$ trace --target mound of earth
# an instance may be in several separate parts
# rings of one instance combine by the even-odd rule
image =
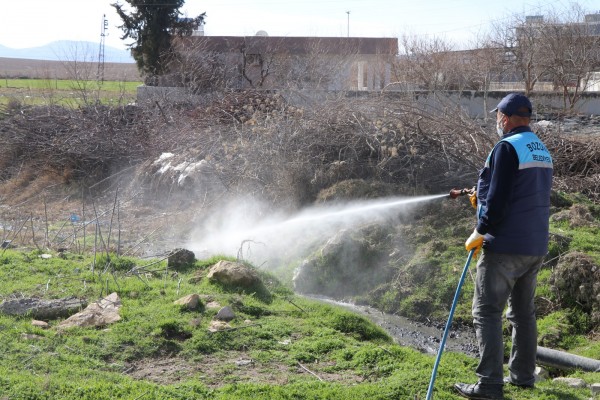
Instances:
[[[561,295],[558,296],[561,306],[565,308],[574,307],[580,308],[585,312],[590,314],[592,319],[591,323],[595,326],[600,325],[600,283],[600,267],[591,256],[577,252],[572,252],[561,257],[559,263],[554,269],[552,277],[552,282],[556,291]]]

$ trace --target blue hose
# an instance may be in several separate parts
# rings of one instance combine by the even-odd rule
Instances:
[[[453,301],[440,345],[434,365],[427,393],[426,400],[430,400],[432,399],[434,384],[437,373],[438,366],[445,346],[446,341],[452,322],[453,316],[466,275],[467,272],[475,250],[476,249],[472,249],[469,253],[458,284]]]

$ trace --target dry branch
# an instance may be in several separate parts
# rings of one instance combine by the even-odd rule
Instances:
[[[322,381],[324,380],[315,373],[310,370],[299,362],[298,361],[298,365],[304,370],[314,376],[318,379],[320,380],[318,381]]]

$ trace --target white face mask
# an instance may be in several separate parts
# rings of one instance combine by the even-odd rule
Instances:
[[[502,126],[500,125],[500,121],[497,121],[497,125],[496,128],[498,136],[501,137],[505,134],[504,133]]]

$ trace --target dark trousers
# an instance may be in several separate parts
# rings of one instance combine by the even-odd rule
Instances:
[[[537,328],[534,301],[534,297],[537,280],[537,275],[543,261],[544,256],[529,256],[494,253],[484,249],[477,264],[477,276],[472,311],[481,357],[476,372],[481,383],[492,384],[503,384],[503,370],[504,350],[502,332],[502,312],[508,303],[506,315],[513,328],[512,333],[512,346],[508,366],[512,382],[522,385],[529,385],[535,382],[534,374],[537,348]]]

